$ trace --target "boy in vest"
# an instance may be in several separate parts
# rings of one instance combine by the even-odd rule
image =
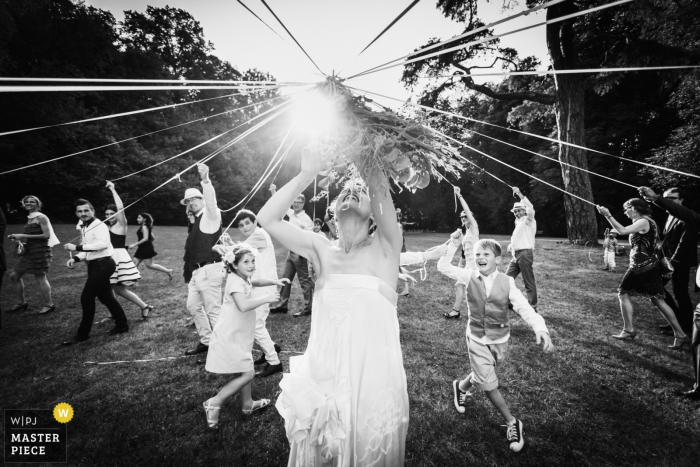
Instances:
[[[268,233],[257,225],[256,214],[246,209],[238,211],[233,222],[246,238],[244,242],[259,252],[256,258],[256,269],[252,279],[264,278],[277,280],[277,266],[274,246]],[[263,355],[254,362],[255,365],[265,365],[264,369],[255,375],[262,377],[266,377],[283,371],[283,366],[279,359],[278,353],[282,350],[277,344],[273,342],[266,327],[266,320],[269,314],[269,304],[265,303],[256,309],[255,341],[263,351]],[[276,286],[269,287],[254,287],[253,292],[253,298],[258,298],[277,291]]]
[[[466,334],[470,364],[472,371],[463,381],[453,381],[454,403],[458,413],[465,413],[465,402],[469,389],[473,386],[484,391],[491,402],[503,416],[507,424],[506,437],[512,451],[517,452],[521,450],[524,444],[522,422],[513,416],[498,388],[498,380],[496,374],[497,365],[503,362],[506,355],[510,330],[508,314],[510,305],[534,329],[537,344],[543,342],[543,351],[551,351],[553,347],[544,319],[535,312],[521,292],[516,287],[513,278],[499,272],[497,268],[501,261],[501,245],[493,239],[480,239],[474,246],[474,258],[477,269],[463,269],[452,265],[451,260],[460,244],[459,235],[453,235],[445,256],[440,259],[437,266],[439,271],[451,278],[466,283],[466,295],[469,311],[469,319]]]

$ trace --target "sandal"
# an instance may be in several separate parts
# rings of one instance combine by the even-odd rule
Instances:
[[[141,312],[142,318],[144,321],[148,319],[149,315],[149,313],[153,311],[154,307],[150,305],[146,305],[145,307],[141,309]]]
[[[202,403],[205,411],[207,421],[209,428],[214,429],[218,429],[218,413],[216,418],[210,416],[209,411],[220,410],[220,407],[212,406],[210,402],[212,400],[210,399]]]
[[[682,350],[686,345],[690,348],[691,348],[692,340],[690,336],[686,335],[683,337],[674,337],[674,344],[666,347],[672,350]]]
[[[632,339],[636,338],[637,334],[637,332],[636,331],[632,331],[630,332],[623,329],[621,333],[618,335],[613,335],[612,337],[619,340],[625,340]]]
[[[253,402],[253,407],[249,410],[243,409],[242,411],[244,415],[249,415],[254,412],[263,408],[267,407],[270,403],[271,401],[268,399],[261,399]]]
[[[449,312],[445,312],[443,313],[443,317],[447,319],[459,319],[461,315],[461,312],[458,310],[452,309],[452,311],[448,313]],[[452,314],[452,312],[456,312],[456,314]]]

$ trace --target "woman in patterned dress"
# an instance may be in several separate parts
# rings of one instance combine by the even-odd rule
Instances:
[[[24,251],[10,275],[19,302],[8,312],[25,311],[28,307],[25,297],[23,279],[24,274],[33,274],[40,291],[44,304],[39,313],[43,314],[55,311],[51,295],[51,287],[48,281],[47,274],[52,256],[52,247],[59,243],[54,233],[49,218],[41,213],[42,203],[36,196],[26,196],[22,201],[22,205],[28,212],[28,222],[24,227],[24,234],[10,234],[9,239],[23,243]]]
[[[639,295],[650,299],[663,315],[674,330],[674,343],[668,348],[677,349],[690,344],[690,338],[682,330],[672,310],[664,300],[664,289],[659,264],[659,259],[656,254],[655,249],[658,236],[658,229],[656,224],[650,216],[652,211],[648,203],[640,198],[634,198],[625,202],[623,206],[625,215],[634,222],[630,226],[625,227],[614,219],[607,208],[598,205],[598,210],[621,235],[630,235],[629,239],[631,247],[629,267],[618,289],[621,310],[623,321],[623,329],[621,333],[612,337],[621,340],[634,339],[637,334],[634,328],[634,310],[629,296]]]
[[[146,304],[133,292],[126,288],[136,283],[142,277],[126,249],[126,236],[128,227],[122,200],[117,193],[113,182],[108,181],[106,187],[112,192],[114,203],[107,206],[105,213],[105,223],[109,226],[110,238],[113,248],[113,253],[112,257],[116,264],[116,270],[110,278],[111,288],[115,294],[139,306],[143,319],[146,320],[153,309],[153,306]]]

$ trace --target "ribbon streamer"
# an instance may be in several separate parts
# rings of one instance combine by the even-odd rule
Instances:
[[[488,24],[473,30],[469,31],[457,36],[429,46],[416,52],[412,52],[404,56],[366,70],[364,73],[404,59],[415,55],[419,53],[423,53],[432,49],[443,46],[449,43],[471,36],[500,24],[507,22],[521,16],[528,15],[542,9],[545,9],[568,0],[554,0],[549,2],[526,10],[516,14]]]
[[[368,44],[358,55],[359,56],[384,34],[396,23],[407,13],[421,0],[414,0],[409,6],[400,13],[397,17]]]
[[[277,150],[271,159],[268,165],[259,179],[254,185],[251,189],[249,193],[238,203],[230,208],[220,211],[223,212],[227,212],[232,210],[237,207],[246,200],[249,196],[252,197],[251,193],[256,192],[259,187],[261,186],[265,179],[269,174],[278,164],[273,165],[274,161],[278,156],[287,138],[291,132],[295,124],[292,124],[287,132],[283,138]],[[283,154],[282,158],[287,153],[289,149]]]
[[[281,39],[286,43],[288,43],[279,33],[272,28],[263,20],[248,7],[240,0],[237,0],[240,5],[242,6],[255,17],[266,26]]]
[[[681,69],[691,69],[700,68],[700,65],[680,65],[676,66],[664,66],[642,67],[605,68],[589,69],[553,70],[542,70],[520,71],[500,72],[478,73],[471,73],[467,75],[461,74],[430,76],[422,76],[417,78],[424,79],[467,77],[500,76],[548,75],[567,74],[592,73],[604,73],[619,72],[642,71],[655,71]]]
[[[71,91],[75,92],[106,91],[156,91],[173,90],[177,91],[200,90],[252,90],[260,88],[269,89],[276,89],[280,86],[258,85],[260,86],[244,85],[207,86],[203,85],[195,85],[193,86],[0,86],[0,92],[64,92]],[[299,86],[307,84],[300,84],[298,85],[288,85],[291,86]]]
[[[284,97],[286,96],[278,96],[273,98],[229,110],[223,112],[176,125],[137,136],[128,138],[96,147],[84,150],[33,164],[10,170],[4,172],[0,172],[0,175],[4,175],[10,173],[41,165],[59,160],[93,151],[129,141],[186,125],[200,121],[202,121],[235,111],[267,103]],[[296,94],[304,91],[299,91],[290,95]]]
[[[282,82],[271,80],[209,80],[187,79],[125,79],[117,78],[113,79],[105,78],[47,78],[25,77],[0,77],[0,82],[87,82],[110,83],[168,83],[179,84],[190,83],[213,84],[260,84],[289,85],[294,85],[311,84],[313,83],[290,82]]]
[[[479,44],[490,41],[513,34],[531,29],[548,24],[552,24],[563,21],[594,12],[634,1],[635,0],[619,0],[612,3],[591,8],[582,11],[545,21],[504,33],[473,41],[446,49],[435,52],[415,58],[406,60],[402,62],[371,69],[351,76],[347,80],[357,77],[412,63],[425,60],[447,53],[467,48]],[[422,53],[421,50],[415,53]]]
[[[288,110],[289,106],[279,111],[274,115],[267,118],[253,127],[247,130],[216,152],[194,163],[176,174],[149,192],[127,206],[116,212],[112,217],[116,216],[120,213],[123,212],[170,182],[177,179],[182,175],[198,164],[206,162],[210,160],[221,152],[222,152],[224,148],[234,144],[255,131]],[[97,224],[93,223],[85,232],[86,233],[96,226]],[[82,231],[80,235],[66,243],[71,243],[81,237]]]
[[[297,45],[322,75],[327,76],[318,66],[310,56],[296,39],[289,30],[269,6],[265,0],[260,0],[263,4],[270,12],[289,35],[294,41]]]
[[[369,91],[347,86],[348,89],[383,97],[387,99],[411,105],[431,112],[435,112],[478,123],[534,137],[555,143],[564,145],[603,155],[638,164],[654,168],[660,170],[676,173],[685,176],[695,178],[700,178],[700,176],[669,168],[660,166],[615,155],[567,142],[519,130],[498,125],[449,112],[415,103],[410,102]]]
[[[569,192],[550,183],[540,179],[524,171],[510,165],[494,157],[489,155],[462,142],[440,132],[434,129],[430,128],[433,132],[446,138],[464,147],[496,161],[510,168],[526,175],[538,181],[564,193],[565,194],[574,197],[594,206],[598,206],[593,202],[591,201]],[[461,159],[468,160],[459,154],[457,154]]]
[[[218,99],[226,98],[244,94],[239,92],[222,96],[181,103],[168,105],[133,111],[114,114],[69,122],[31,128],[0,133],[0,136],[4,136],[14,134],[55,127],[102,120],[107,119],[143,113],[182,106]],[[260,90],[252,91],[251,93],[266,91],[271,88],[266,88]]]
[[[113,182],[127,178],[155,167],[193,151],[245,125],[273,111],[283,107],[289,104],[289,102],[285,102],[253,117],[247,121],[241,124],[218,135],[213,137],[208,140],[169,158],[152,165],[129,174],[112,180]]]

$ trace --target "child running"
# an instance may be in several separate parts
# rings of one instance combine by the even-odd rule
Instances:
[[[501,245],[493,239],[482,239],[474,244],[474,258],[477,269],[463,269],[452,265],[451,260],[460,244],[459,236],[453,234],[445,256],[438,261],[438,270],[449,277],[465,283],[469,315],[466,336],[470,364],[472,371],[465,379],[453,381],[454,403],[458,413],[465,413],[465,400],[472,385],[484,391],[491,402],[501,414],[507,423],[506,437],[512,451],[519,452],[524,444],[522,422],[513,416],[498,388],[496,369],[505,359],[510,331],[508,314],[510,305],[534,329],[537,344],[543,343],[543,351],[551,351],[553,347],[544,319],[535,312],[521,292],[516,288],[513,278],[499,272],[496,267],[501,263]]]
[[[253,287],[284,286],[288,279],[275,280],[262,278],[251,280],[255,270],[255,250],[246,244],[238,243],[223,257],[228,274],[226,283],[221,315],[214,328],[210,341],[205,370],[213,373],[226,374],[241,374],[229,382],[212,398],[203,403],[208,425],[212,429],[217,428],[221,406],[229,398],[240,391],[241,395],[243,413],[248,415],[267,406],[270,402],[269,398],[253,401],[251,394],[251,383],[254,378],[254,366],[252,352],[255,333],[256,317],[254,310],[262,305],[279,301],[279,291],[257,298],[252,298]]]
[[[618,246],[617,237],[618,233],[615,229],[611,229],[607,228],[605,232],[605,239],[603,243],[604,257],[604,266],[603,270],[614,272],[616,267],[615,257],[617,250]]]

